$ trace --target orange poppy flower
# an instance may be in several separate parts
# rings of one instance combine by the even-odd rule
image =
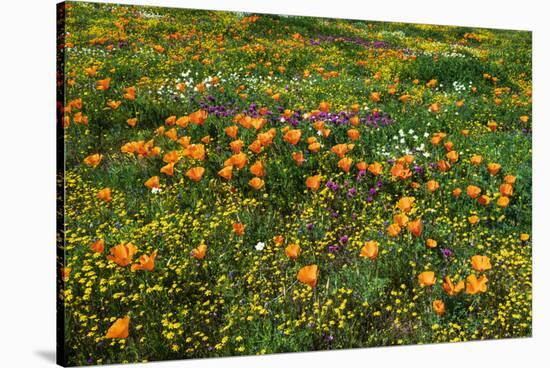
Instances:
[[[403,213],[398,214],[394,215],[393,219],[394,223],[398,224],[399,226],[404,227],[406,226],[409,220],[408,216]]]
[[[411,176],[412,172],[405,166],[403,164],[397,163],[392,167],[391,172],[392,176],[400,179],[405,180]]]
[[[377,242],[372,240],[367,242],[366,242],[362,248],[361,247],[361,252],[360,256],[362,257],[366,257],[372,260],[375,260],[378,256],[379,250],[379,246]]]
[[[177,116],[173,115],[165,119],[165,124],[168,125],[174,125],[176,121],[176,117]]]
[[[515,183],[516,179],[516,177],[512,175],[505,175],[503,181],[507,184],[513,185]]]
[[[224,130],[225,132],[229,137],[234,139],[237,135],[238,131],[238,126],[234,125],[227,127]]]
[[[437,103],[432,103],[429,107],[429,111],[433,113],[435,113],[439,112],[440,108],[439,104]]]
[[[295,244],[290,244],[285,248],[285,252],[286,256],[293,260],[297,259],[299,256],[301,252],[301,249],[299,245]]]
[[[205,170],[203,167],[199,166],[195,167],[193,167],[187,170],[186,172],[186,176],[193,181],[197,182],[201,180]]]
[[[105,79],[96,81],[96,89],[99,90],[104,91],[108,89],[109,89],[111,78],[107,78]]]
[[[111,193],[111,189],[107,187],[99,191],[96,196],[97,196],[97,198],[105,202],[109,202],[112,200]]]
[[[168,163],[177,163],[180,159],[180,157],[178,151],[169,151],[171,152],[167,152],[163,157],[163,162]]]
[[[395,223],[391,223],[387,228],[387,230],[390,236],[395,237],[399,235],[401,231],[401,227],[397,224]]]
[[[474,165],[480,165],[483,159],[481,155],[474,155],[470,158],[470,162]]]
[[[463,190],[459,188],[455,188],[452,193],[453,196],[455,197],[459,197],[461,195],[462,191]]]
[[[503,208],[508,206],[510,201],[510,199],[509,198],[505,196],[500,196],[502,197],[499,197],[496,203],[498,206]]]
[[[311,288],[315,288],[317,284],[318,278],[318,266],[316,265],[309,265],[303,267],[298,271],[297,276],[297,280],[311,287]]]
[[[474,225],[478,223],[479,221],[479,217],[475,215],[471,215],[473,216],[468,217],[468,222],[469,220],[470,224]]]
[[[150,178],[143,184],[148,188],[151,189],[156,188],[160,188],[160,181],[158,176],[154,176]]]
[[[139,264],[133,264],[131,267],[131,271],[133,272],[137,270],[153,271],[155,265],[155,261],[157,254],[157,250],[154,250],[150,256],[144,255],[140,256],[139,260]]]
[[[347,132],[347,136],[353,141],[359,138],[360,136],[360,132],[356,129],[349,129]]]
[[[230,142],[230,147],[233,153],[239,153],[241,152],[241,148],[244,146],[244,142],[241,140],[237,140]]]
[[[126,339],[129,335],[129,329],[130,317],[123,317],[125,318],[120,318],[115,321],[109,328],[104,338],[115,339]]]
[[[284,136],[284,140],[289,143],[293,145],[296,145],[300,140],[302,132],[298,129],[290,129],[292,130],[288,130]]]
[[[114,110],[118,108],[121,105],[122,101],[109,100],[107,103],[107,106]]]
[[[330,110],[330,104],[328,102],[322,101],[319,105],[319,110],[323,112],[329,112]]]
[[[410,221],[407,226],[407,227],[410,233],[411,232],[415,237],[419,237],[421,235],[423,227],[422,222],[420,219],[416,219],[418,220]]]
[[[345,154],[349,152],[353,147],[353,145],[343,144],[337,144],[331,148],[331,151],[337,155],[338,157],[343,158]]]
[[[250,186],[257,190],[261,189],[264,185],[265,184],[263,180],[258,177],[255,177],[251,179],[250,180],[248,183]]]
[[[398,201],[396,206],[403,212],[407,213],[411,211],[415,199],[413,198],[415,197],[403,197]]]
[[[495,131],[496,131],[498,124],[494,121],[489,121],[487,124],[487,126],[490,130],[494,132]]]
[[[248,146],[249,150],[256,154],[260,153],[262,148],[262,144],[261,141],[257,140],[255,140]]]
[[[530,237],[529,234],[523,233],[520,235],[520,239],[523,243],[524,242],[528,241]]]
[[[454,163],[458,161],[459,157],[459,155],[455,150],[448,152],[446,156],[450,161]]]
[[[490,203],[491,200],[489,196],[485,195],[483,195],[477,199],[478,203],[484,206],[485,206]]]
[[[343,157],[345,158],[340,159],[338,163],[338,167],[342,169],[344,172],[348,173],[351,167],[353,161],[352,159],[348,157]]]
[[[437,181],[433,180],[429,180],[426,185],[428,190],[433,193],[434,192],[438,189],[440,185],[439,184]]]
[[[199,110],[194,112],[189,115],[189,121],[194,124],[199,125],[203,125],[206,120],[208,116],[207,112],[203,110]]]
[[[448,162],[444,160],[439,160],[438,163],[438,168],[441,172],[445,172],[449,171],[451,167],[449,163],[450,162]]]
[[[182,117],[181,117],[176,120],[175,121],[175,125],[177,125],[183,128],[187,128],[188,125],[190,121],[188,116],[184,116]]]
[[[426,246],[429,248],[436,248],[437,246],[437,241],[433,239],[432,240],[431,238],[426,240]]]
[[[86,74],[90,77],[92,77],[96,76],[98,68],[96,65],[94,65],[88,68],[85,68],[85,70]]]
[[[165,174],[169,176],[173,176],[174,174],[174,165],[176,165],[172,162],[167,164],[160,169],[160,172]]]
[[[473,274],[472,274],[467,277],[466,282],[466,293],[469,294],[475,294],[482,293],[487,291],[487,286],[488,280],[486,276],[482,275],[478,278]]]
[[[126,120],[127,124],[131,127],[135,127],[137,125],[138,119],[136,118],[130,118]]]
[[[258,177],[262,177],[265,176],[265,169],[262,162],[260,161],[256,161],[250,168],[250,172],[254,175]]]
[[[126,93],[122,96],[126,99],[131,100],[135,100],[136,96],[136,91],[135,87],[132,86],[124,89]]]
[[[315,176],[311,176],[306,179],[306,186],[314,192],[318,190],[322,179],[323,178],[319,175],[313,175]]]
[[[123,267],[129,265],[132,261],[133,255],[137,252],[137,248],[130,242],[125,244],[121,243],[114,247],[110,248],[110,255],[107,255],[107,259]]]
[[[425,287],[433,286],[435,284],[436,280],[434,272],[430,271],[425,271],[418,275],[418,281],[420,285],[420,286]]]
[[[454,284],[449,276],[445,276],[445,281],[442,286],[444,290],[449,296],[453,296],[459,294],[464,288],[464,281],[459,281],[456,285]]]
[[[88,156],[84,159],[84,163],[88,165],[89,166],[94,167],[94,168],[98,166],[101,161],[103,157],[104,156],[98,153],[97,153]]]
[[[444,315],[445,311],[445,305],[443,301],[439,299],[437,299],[432,302],[432,306],[435,313],[440,316]]]
[[[492,266],[490,260],[487,256],[477,255],[475,255],[471,257],[471,264],[474,269],[479,272],[483,272],[492,268]]]
[[[189,144],[185,149],[183,153],[184,156],[192,158],[197,160],[201,160],[201,161],[205,159],[205,149],[203,144]]]
[[[165,132],[164,135],[169,138],[169,139],[173,141],[177,141],[178,137],[176,128],[172,128]]]
[[[501,165],[497,163],[489,163],[487,166],[487,170],[488,170],[490,174],[494,176],[495,175],[500,171],[501,167]]]
[[[233,166],[227,166],[218,171],[218,175],[222,177],[227,180],[231,180],[232,176],[232,172]]]
[[[381,98],[381,94],[378,92],[371,92],[369,98],[372,102],[379,102]]]
[[[196,248],[192,250],[191,255],[194,258],[198,260],[200,260],[204,259],[205,256],[207,251],[207,245],[203,243],[204,244],[201,244]]]
[[[243,153],[237,153],[239,154],[235,154],[225,161],[224,166],[234,166],[239,170],[243,168],[247,164],[248,160],[247,155]]]
[[[242,236],[243,235],[246,228],[246,225],[241,223],[235,223],[231,226],[233,226],[233,230],[238,236]]]
[[[298,166],[301,166],[305,161],[305,159],[302,152],[300,151],[298,152],[293,152],[292,155],[293,160],[295,161]]]
[[[375,176],[377,176],[381,174],[383,170],[383,168],[381,164],[377,162],[374,162],[368,166],[368,171]]]
[[[64,267],[60,269],[61,273],[61,276],[63,281],[66,282],[69,280],[71,271],[72,269],[68,267]]]
[[[499,188],[500,193],[504,196],[512,196],[513,192],[513,186],[507,183],[503,183]]]
[[[277,235],[273,237],[273,240],[276,245],[280,245],[282,244],[284,240],[283,236],[279,235]]]
[[[360,171],[366,171],[368,168],[368,164],[366,162],[362,161],[356,164],[356,168]]]
[[[467,194],[470,198],[475,199],[480,195],[481,191],[482,190],[478,187],[473,185],[468,185],[466,189]]]
[[[104,241],[103,239],[99,239],[93,243],[90,247],[93,252],[98,253],[103,253],[104,251]]]

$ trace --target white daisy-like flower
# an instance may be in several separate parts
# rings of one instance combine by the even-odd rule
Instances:
[[[162,191],[161,189],[157,187],[153,187],[151,190],[152,195],[153,194],[157,194],[161,192]]]
[[[264,249],[265,245],[265,243],[263,242],[259,242],[255,245],[255,249],[259,251],[262,251]]]

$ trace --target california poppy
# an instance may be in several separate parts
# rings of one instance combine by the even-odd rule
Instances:
[[[107,79],[99,80],[96,83],[96,89],[99,90],[104,91],[108,89],[109,89],[111,79],[109,78],[105,78]]]
[[[192,250],[191,255],[196,259],[201,260],[205,257],[207,249],[207,245],[203,243],[196,248]]]
[[[229,165],[231,166],[226,166],[219,171],[218,170],[218,175],[222,177],[227,180],[230,180],[232,177],[232,172],[233,166]]]
[[[173,176],[174,174],[174,165],[176,165],[172,162],[171,162],[167,164],[160,169],[160,172],[165,174],[169,176]]]
[[[474,165],[480,165],[483,159],[481,155],[474,155],[470,158],[470,162]]]
[[[131,127],[135,127],[137,125],[138,119],[136,118],[131,118],[127,119],[127,124]]]
[[[125,318],[120,318],[115,321],[109,328],[104,338],[115,339],[126,339],[129,334],[129,329],[130,317],[123,317]]]
[[[429,248],[436,248],[437,246],[437,241],[433,239],[432,240],[431,238],[426,240],[426,246]]]
[[[263,165],[262,161],[256,161],[250,168],[250,172],[254,175],[258,177],[261,177],[265,176],[265,169]]]
[[[408,216],[407,215],[403,213],[401,213],[394,215],[393,218],[394,223],[398,224],[399,226],[404,227],[406,226],[409,220]]]
[[[317,284],[318,278],[318,269],[317,265],[310,265],[302,267],[298,272],[297,275],[298,282],[299,281],[311,287],[311,288],[315,288]]]
[[[466,192],[469,197],[473,199],[475,199],[480,195],[481,191],[482,190],[478,187],[473,185],[468,185],[466,189]]]
[[[315,176],[311,176],[306,179],[306,186],[314,192],[318,190],[319,188],[322,177],[319,175],[313,175]]]
[[[151,189],[156,188],[160,188],[160,181],[158,176],[154,176],[150,178],[143,184],[148,188]]]
[[[84,163],[88,165],[89,166],[94,167],[94,168],[98,166],[101,161],[103,157],[104,156],[98,153],[97,153],[88,156],[84,159]]]
[[[408,223],[407,227],[410,233],[411,232],[415,237],[419,237],[421,235],[423,226],[422,223],[423,222],[419,219],[418,219]]]
[[[510,199],[509,198],[505,196],[500,196],[502,197],[499,197],[496,203],[498,206],[503,208],[508,206],[510,201]]]
[[[264,181],[258,177],[255,177],[251,179],[250,180],[248,183],[250,186],[257,190],[261,189],[264,185]]]
[[[434,310],[434,312],[440,316],[442,316],[445,312],[445,305],[443,301],[439,299],[437,299],[432,302],[432,306]]]
[[[398,201],[397,206],[400,210],[406,213],[410,212],[410,211],[412,208],[414,200],[415,200],[414,197],[403,197]]]
[[[420,286],[424,287],[431,286],[435,284],[436,280],[434,272],[430,271],[425,271],[418,275],[418,281],[420,285]]]
[[[104,240],[102,239],[98,239],[98,240],[93,243],[92,243],[90,247],[93,252],[98,253],[103,253],[104,251]]]
[[[135,87],[132,86],[124,89],[126,93],[122,96],[126,99],[129,100],[135,100],[136,96],[136,91]]]
[[[376,161],[368,166],[368,171],[375,176],[377,176],[381,174],[383,169],[382,165]]]
[[[366,257],[372,260],[375,260],[378,256],[379,250],[379,246],[377,242],[372,240],[367,242],[366,242],[362,248],[361,247],[361,252],[360,256],[362,257]]]
[[[444,290],[449,296],[453,296],[459,294],[464,288],[464,281],[459,281],[456,285],[454,284],[449,276],[445,276],[445,281],[442,286]]]
[[[199,166],[195,167],[193,167],[187,170],[186,172],[186,176],[193,181],[197,182],[201,180],[205,170],[203,167]]]
[[[501,165],[497,163],[490,163],[487,165],[487,169],[491,175],[495,175],[500,171],[501,167]]]
[[[285,249],[285,253],[287,257],[294,260],[298,258],[301,252],[301,249],[299,245],[295,244],[289,244]]]
[[[387,228],[389,235],[395,237],[399,235],[401,231],[401,227],[397,224],[395,223],[391,223]]]
[[[501,184],[501,185],[499,188],[500,193],[504,196],[512,196],[513,192],[513,186],[507,183],[503,183],[505,184]]]
[[[123,267],[129,265],[132,261],[133,255],[137,252],[137,248],[133,244],[129,242],[130,243],[121,243],[114,247],[110,248],[110,255],[107,255],[107,259]]]
[[[466,282],[466,293],[469,294],[475,294],[482,293],[487,291],[487,286],[488,280],[486,276],[482,275],[478,278],[473,274],[472,274],[467,277]]]
[[[242,236],[244,233],[246,226],[245,224],[239,223],[235,223],[231,226],[233,226],[233,230],[237,235]]]
[[[284,136],[284,140],[289,143],[293,145],[296,145],[299,141],[301,137],[301,131],[298,129],[290,129],[292,130],[288,130]]]
[[[492,266],[490,260],[487,256],[477,255],[475,255],[471,257],[471,264],[474,269],[479,272],[483,272],[492,268]]]
[[[440,186],[438,182],[434,180],[429,180],[426,185],[429,192],[435,192],[439,187]]]
[[[154,250],[151,254],[150,256],[146,255],[144,255],[140,256],[139,260],[139,264],[133,264],[131,267],[131,271],[142,270],[151,271],[154,269],[156,256],[157,256],[157,250]]]
[[[344,172],[348,173],[351,167],[353,161],[352,159],[348,157],[343,157],[345,158],[340,159],[338,163],[338,167],[342,169]]]
[[[111,189],[107,187],[99,191],[96,196],[97,196],[97,198],[105,202],[109,202],[112,200],[111,193]]]

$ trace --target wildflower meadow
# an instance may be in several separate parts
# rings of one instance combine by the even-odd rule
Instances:
[[[62,167],[58,179],[60,201],[59,264],[59,311],[64,365],[85,365],[482,340],[531,336],[531,209],[532,203],[531,32],[518,31],[105,4],[69,2],[60,5],[58,104]]]

